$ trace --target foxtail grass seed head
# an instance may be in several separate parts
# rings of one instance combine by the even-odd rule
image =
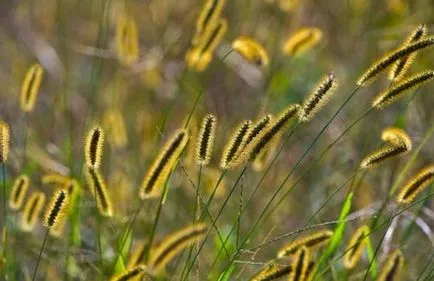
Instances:
[[[364,249],[369,238],[370,229],[367,225],[363,225],[356,230],[351,237],[346,251],[343,257],[343,264],[345,268],[350,269],[354,268],[361,258]]]
[[[227,31],[228,25],[226,19],[220,19],[216,25],[211,25],[207,27],[199,42],[197,46],[187,52],[186,60],[188,67],[199,72],[204,71],[211,61],[213,57],[213,54],[218,45]]]
[[[245,160],[254,161],[256,158],[278,135],[284,131],[291,120],[298,115],[300,107],[298,104],[291,104],[286,108],[278,115],[274,121],[264,128],[264,130],[245,147],[242,157],[240,160],[243,161]]]
[[[324,77],[319,83],[308,97],[304,101],[299,112],[299,118],[301,122],[306,122],[312,119],[317,112],[324,106],[333,95],[337,87],[337,82],[333,72]]]
[[[189,138],[188,131],[182,129],[175,132],[172,136],[166,143],[163,148],[158,154],[152,165],[146,175],[142,184],[140,188],[140,195],[141,199],[145,199],[155,197],[160,195],[162,188],[168,179],[169,175],[187,144]]]
[[[24,207],[20,222],[20,228],[24,231],[31,231],[35,228],[36,223],[40,221],[40,215],[46,199],[45,194],[41,192],[33,192],[27,201]]]
[[[196,24],[196,29],[195,34],[192,40],[193,46],[197,45],[200,39],[203,35],[206,29],[211,27],[217,24],[221,16],[221,14],[227,0],[206,0],[205,4],[201,10],[198,18]]]
[[[122,64],[129,65],[138,62],[139,53],[137,28],[136,23],[133,18],[125,15],[120,17],[117,23],[116,30],[116,47],[119,60]]]
[[[249,119],[241,123],[233,132],[229,140],[224,148],[220,163],[221,169],[232,169],[236,167],[237,160],[243,148],[243,145],[249,132],[252,123]]]
[[[107,187],[105,181],[103,177],[98,170],[94,170],[89,168],[86,171],[86,178],[89,188],[89,190],[93,196],[96,201],[96,204],[100,214],[106,217],[113,217],[113,206],[111,198],[108,192]]]
[[[390,127],[383,130],[381,138],[385,141],[390,143],[392,146],[387,146],[376,150],[368,155],[362,160],[360,165],[360,169],[366,169],[374,167],[382,163],[386,160],[391,159],[411,151],[412,147],[412,142],[409,136],[404,130],[397,128]]]
[[[391,104],[397,100],[402,98],[407,93],[411,90],[421,86],[426,83],[434,79],[434,71],[429,70],[412,76],[397,84],[392,87],[385,90],[377,95],[372,104],[373,107],[380,109],[384,108]]]
[[[131,256],[128,261],[127,268],[130,269],[135,267],[141,264],[147,262],[144,260],[146,253],[147,249],[148,251],[148,246],[147,242],[143,241],[140,241],[133,249]]]
[[[5,163],[8,159],[10,142],[10,128],[8,124],[3,121],[0,120],[0,161],[1,163]]]
[[[209,52],[205,53],[204,54],[200,48],[193,48],[187,52],[185,59],[187,64],[189,68],[199,72],[201,72],[205,70],[213,59],[213,55]]]
[[[149,259],[149,265],[155,272],[159,272],[178,254],[187,247],[193,244],[199,240],[204,237],[207,232],[208,228],[207,224],[199,223],[200,224],[191,225],[184,228],[171,234],[164,239],[158,246],[151,250],[151,255]]]
[[[420,40],[414,43],[409,44],[403,47],[401,47],[387,54],[381,58],[377,61],[362,74],[359,78],[357,82],[357,86],[366,86],[370,82],[372,82],[377,75],[386,70],[394,63],[400,59],[404,58],[413,53],[422,49],[432,46],[434,43],[434,36],[430,36]]]
[[[428,186],[434,182],[434,165],[429,165],[421,170],[408,181],[404,185],[401,189],[397,196],[397,202],[403,204],[410,204],[416,197],[419,194]]]
[[[248,280],[251,281],[269,281],[276,280],[284,276],[288,275],[291,271],[291,266],[284,266],[272,263],[272,264],[267,265],[252,277]]]
[[[328,244],[330,240],[333,235],[333,231],[327,230],[323,230],[318,232],[299,238],[292,242],[286,245],[277,252],[277,258],[287,257],[293,254],[303,246],[304,246],[312,250],[320,248]]]
[[[272,115],[265,115],[253,124],[250,128],[245,138],[245,140],[243,144],[243,148],[247,146],[249,144],[262,132],[263,132],[266,127],[271,123],[272,119]]]
[[[35,105],[37,97],[43,77],[44,70],[40,64],[33,64],[28,70],[26,74],[21,88],[20,99],[20,106],[23,112],[28,112],[32,111]]]
[[[215,116],[210,114],[203,119],[201,127],[199,133],[196,146],[196,162],[200,165],[204,166],[208,165],[211,159],[212,151],[213,151],[216,129],[217,120]]]
[[[299,56],[305,53],[310,50],[314,47],[321,41],[322,37],[322,32],[320,29],[313,27],[306,27],[300,29],[288,38],[284,44],[282,51],[283,51],[284,55],[291,56]]]
[[[409,151],[406,147],[402,146],[390,146],[392,147],[387,147],[381,148],[369,154],[362,160],[360,165],[360,169],[365,169],[372,168],[382,163],[387,160],[395,158],[399,156],[408,152]]]
[[[96,125],[88,134],[85,143],[85,156],[86,164],[89,169],[99,169],[101,162],[103,152],[103,148],[105,136],[104,132],[102,128]]]
[[[269,65],[269,57],[267,52],[263,46],[258,42],[254,39],[249,37],[243,36],[239,36],[232,44],[232,49],[238,53],[247,60],[247,61],[260,67],[265,67]]]
[[[306,246],[302,246],[295,254],[291,266],[291,271],[289,275],[289,281],[305,281],[307,276],[308,271],[310,262],[310,252],[309,250]]]
[[[382,269],[377,280],[380,281],[399,281],[402,270],[402,269],[404,262],[404,258],[402,253],[400,250],[396,250],[390,254],[385,262],[385,264]]]
[[[389,80],[394,81],[399,81],[405,76],[414,60],[418,52],[415,52],[403,58],[398,60],[392,67],[389,73]],[[410,44],[418,41],[426,37],[428,32],[427,28],[425,24],[421,24],[408,36],[402,46],[406,46]]]
[[[143,275],[143,274],[147,272],[147,269],[145,265],[138,265],[134,267],[126,270],[123,272],[111,278],[110,281],[130,281],[137,280],[136,278]]]
[[[272,141],[268,144],[266,148],[261,151],[255,158],[252,163],[252,169],[257,172],[263,171],[264,169],[267,165],[272,159],[277,149],[283,134],[279,133],[276,137],[274,137]]]
[[[62,224],[68,209],[69,200],[69,196],[67,191],[62,189],[58,189],[54,194],[51,199],[46,210],[44,221],[44,226],[48,228],[55,228],[58,224]]]
[[[23,174],[16,178],[13,184],[9,199],[9,207],[13,210],[17,210],[21,208],[28,189],[30,181],[28,176]]]
[[[403,146],[410,150],[412,149],[412,142],[410,138],[407,133],[403,130],[399,128],[394,127],[390,127],[385,129],[384,129],[381,136],[382,140],[389,143],[393,146]]]

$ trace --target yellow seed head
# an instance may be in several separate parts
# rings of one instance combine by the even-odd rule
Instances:
[[[384,108],[399,99],[403,97],[407,93],[413,89],[422,85],[434,79],[434,71],[424,71],[426,72],[419,73],[408,78],[390,88],[388,88],[376,96],[372,104],[373,107],[380,109]]]
[[[308,272],[310,261],[310,253],[309,249],[305,246],[302,246],[295,254],[291,266],[291,271],[289,275],[289,281],[302,281],[306,280],[306,279]]]
[[[216,131],[216,126],[217,120],[215,116],[210,114],[203,119],[201,127],[199,133],[196,146],[196,162],[200,165],[206,166],[210,162],[213,149]]]
[[[261,154],[263,150],[267,148],[272,141],[280,135],[287,127],[292,119],[298,116],[298,114],[300,107],[298,104],[291,104],[280,113],[273,122],[272,122],[261,131],[245,148],[241,157],[239,157],[239,160],[242,161],[248,160],[253,161]]]
[[[133,268],[128,269],[121,273],[114,276],[109,280],[112,281],[128,281],[137,280],[136,278],[143,275],[143,274],[147,272],[147,267],[144,265],[138,265]]]
[[[317,112],[324,106],[333,95],[337,87],[337,82],[334,73],[330,73],[323,78],[318,84],[312,92],[304,101],[299,112],[299,118],[301,122],[306,122],[312,119]]]
[[[297,56],[301,55],[305,53],[317,45],[321,41],[322,37],[322,32],[320,29],[313,27],[306,27],[300,29],[288,38],[284,44],[283,49],[283,53],[288,56]]]
[[[393,81],[398,81],[402,79],[408,71],[416,56],[418,52],[415,52],[403,58],[398,60],[392,67],[389,73],[389,79]],[[426,37],[426,35],[428,32],[426,25],[421,24],[408,36],[402,45],[403,46],[416,42]]]
[[[137,28],[135,20],[132,18],[124,15],[120,17],[117,23],[116,30],[116,44],[118,57],[121,63],[128,65],[132,64],[137,62],[139,55],[138,39]]]
[[[3,121],[0,120],[0,162],[4,163],[7,161],[9,153],[10,139],[10,129],[8,124]]]
[[[184,228],[171,234],[167,237],[157,246],[152,249],[148,264],[154,271],[158,272],[165,268],[166,265],[178,254],[187,247],[191,245],[201,239],[207,233],[208,227],[206,224],[200,223],[199,224],[191,225]]]
[[[152,165],[146,175],[140,189],[140,197],[143,199],[151,198],[160,195],[162,188],[168,179],[169,175],[187,144],[189,136],[187,131],[182,129],[175,132],[171,138],[167,141],[163,148],[158,154]]]
[[[249,119],[241,123],[233,132],[229,140],[223,150],[223,153],[221,158],[220,165],[221,169],[232,169],[238,166],[237,160],[243,148],[243,144],[244,144],[252,123]]]
[[[381,148],[369,154],[362,160],[360,165],[360,169],[365,169],[372,168],[378,165],[383,163],[384,161],[395,158],[408,152],[409,151],[406,147],[402,146],[393,146],[389,147]]]
[[[220,19],[216,25],[209,25],[205,30],[199,41],[197,46],[196,46],[188,52],[187,51],[186,60],[188,67],[197,71],[204,71],[211,61],[215,50],[220,42],[227,31],[228,25],[226,19]]]
[[[127,268],[130,269],[135,267],[141,264],[142,263],[146,262],[144,259],[148,246],[147,242],[143,241],[140,241],[133,249],[131,256],[128,261]]]
[[[289,256],[293,254],[303,246],[304,246],[312,250],[322,247],[328,244],[333,234],[333,232],[329,230],[324,230],[306,236],[301,238],[299,238],[288,244],[279,250],[277,254],[277,258],[281,258]]]
[[[345,268],[350,269],[354,268],[359,261],[362,255],[364,249],[369,238],[370,229],[367,225],[363,225],[357,229],[351,237],[346,251],[343,257],[343,264]]]
[[[198,44],[200,39],[203,35],[206,29],[211,27],[217,24],[221,16],[222,11],[225,5],[226,0],[207,0],[200,13],[196,23],[196,31],[194,36],[192,40],[192,45],[194,46]]]
[[[274,280],[289,274],[291,271],[291,266],[284,266],[272,263],[263,268],[251,278],[248,280],[253,281],[269,281]]]
[[[268,66],[269,62],[269,58],[267,52],[261,44],[254,39],[249,37],[243,36],[239,36],[232,44],[232,49],[237,52],[242,56],[248,61],[252,63],[261,67]]]
[[[58,224],[62,224],[68,210],[69,198],[68,192],[62,189],[58,189],[54,194],[51,199],[46,210],[44,221],[44,226],[48,228],[56,228]]]
[[[40,215],[46,199],[45,194],[41,192],[33,192],[30,197],[27,201],[24,207],[20,222],[20,228],[24,231],[32,231],[39,220],[40,219]]]
[[[40,87],[43,77],[44,70],[40,64],[33,64],[28,70],[26,74],[21,88],[20,99],[20,103],[21,109],[25,112],[29,112],[33,110]]]
[[[23,203],[26,194],[29,187],[29,183],[30,181],[28,177],[28,176],[23,174],[18,177],[14,182],[12,188],[9,199],[9,205],[12,210],[16,210],[20,209]]]
[[[403,130],[399,128],[391,127],[390,127],[383,130],[382,133],[381,137],[383,141],[388,142],[393,146],[403,146],[407,148],[407,150],[411,150],[412,148],[412,142],[408,134]]]
[[[404,185],[401,189],[397,196],[398,203],[405,204],[410,204],[416,197],[419,194],[428,186],[434,182],[434,165],[429,165],[421,170],[408,181]]]
[[[404,258],[401,251],[399,250],[395,250],[395,251],[391,253],[388,257],[382,270],[379,275],[378,279],[376,280],[381,281],[399,281],[404,261]]]
[[[88,169],[86,171],[86,180],[89,187],[89,190],[93,196],[96,201],[97,207],[101,215],[108,217],[113,216],[113,206],[112,201],[107,189],[105,181],[103,177],[98,170]]]
[[[422,49],[430,47],[434,44],[434,36],[430,36],[432,37],[427,37],[418,41],[399,48],[388,53],[382,57],[370,66],[359,78],[357,82],[357,86],[366,86],[370,82],[372,82],[377,75],[389,68],[392,64],[396,62],[400,59],[404,58],[413,53]]]
[[[190,50],[189,50],[186,55],[186,62],[189,68],[193,69],[199,72],[201,72],[205,70],[210,63],[212,61],[213,57],[212,53],[209,52],[203,53],[201,49],[199,48],[195,48]]]
[[[91,169],[99,169],[103,152],[103,148],[105,136],[104,132],[100,126],[95,126],[88,134],[85,143],[85,158],[87,167]]]

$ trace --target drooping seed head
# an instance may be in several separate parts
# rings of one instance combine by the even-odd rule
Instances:
[[[434,36],[430,36],[413,43],[407,45],[399,48],[385,55],[378,60],[367,69],[359,78],[357,82],[357,86],[366,86],[368,83],[373,81],[376,76],[389,68],[392,64],[396,62],[400,59],[404,58],[413,53],[422,49],[430,47],[434,44]]]
[[[305,53],[310,50],[314,47],[321,41],[322,37],[322,31],[315,27],[305,27],[300,29],[288,38],[284,44],[282,51],[285,55],[290,56],[299,56]]]
[[[365,248],[369,238],[370,229],[367,225],[363,225],[356,230],[351,237],[346,251],[343,257],[343,264],[345,268],[350,269],[354,268],[361,258],[363,251]]]
[[[109,280],[112,281],[126,281],[141,280],[141,278],[147,271],[147,267],[144,265],[138,265],[136,266],[128,269],[114,276]]]
[[[161,271],[174,257],[187,247],[198,241],[206,235],[208,228],[206,224],[202,223],[188,226],[167,236],[158,246],[151,249],[151,255],[148,263],[150,268],[157,272]]]
[[[277,258],[287,257],[293,254],[303,246],[304,246],[312,250],[322,247],[328,244],[330,240],[333,235],[333,231],[327,230],[323,230],[318,232],[299,238],[288,244],[279,250],[277,254]]]
[[[417,195],[421,193],[423,190],[434,182],[434,165],[429,165],[420,171],[404,184],[397,196],[397,202],[403,204],[409,204],[414,201]]]
[[[195,34],[192,40],[192,45],[195,46],[199,43],[199,41],[202,37],[206,29],[211,27],[217,24],[221,16],[221,14],[227,0],[207,0],[200,13],[196,23],[196,29]]]
[[[249,62],[261,67],[269,66],[269,59],[268,54],[264,47],[258,42],[254,39],[249,37],[243,36],[239,36],[232,44],[232,49],[238,53],[243,57]]]
[[[434,71],[429,70],[421,73],[416,74],[395,85],[390,88],[388,88],[377,95],[373,101],[372,106],[379,109],[383,109],[397,100],[405,96],[405,94],[414,89],[421,86],[426,83],[434,79]]]
[[[398,60],[392,67],[389,73],[389,79],[392,81],[399,81],[405,76],[414,60],[418,52],[415,52],[403,58]],[[414,30],[412,32],[406,39],[402,45],[402,46],[406,46],[410,44],[418,41],[426,37],[428,32],[427,28],[425,24],[421,24]]]
[[[402,269],[404,262],[404,258],[402,252],[398,249],[391,253],[386,260],[385,264],[382,269],[377,280],[380,281],[399,281],[402,270]]]
[[[252,277],[248,280],[251,281],[269,281],[276,280],[284,276],[288,275],[291,271],[291,267],[290,265],[286,266],[279,265],[274,263],[270,263],[272,264],[267,265],[258,272]]]
[[[406,147],[407,151],[412,149],[412,142],[408,134],[403,130],[399,128],[393,127],[388,127],[382,131],[382,133],[381,137],[383,141],[388,142],[393,146],[402,146]]]
[[[306,277],[308,272],[310,261],[310,253],[309,249],[305,246],[302,246],[295,254],[291,266],[291,272],[290,272],[288,280],[291,281],[301,281],[306,280]]]
[[[10,129],[8,124],[3,121],[0,120],[0,161],[1,163],[5,163],[7,161],[9,153],[10,139]]]

